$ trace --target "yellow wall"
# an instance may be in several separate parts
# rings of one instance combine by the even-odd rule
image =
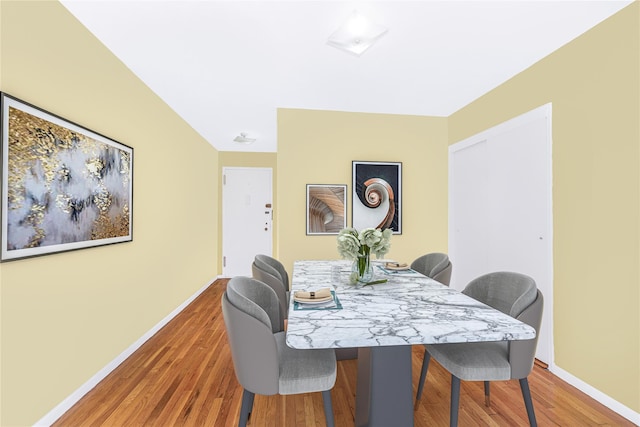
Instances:
[[[640,412],[640,253],[639,249],[640,187],[640,29],[640,4],[636,2],[511,80],[449,117],[449,143],[454,143],[483,130],[548,102],[553,102],[553,123],[554,289],[555,363],[560,367],[635,411]]]
[[[352,160],[402,162],[402,221],[403,235],[393,235],[391,249],[387,257],[408,262],[427,252],[447,250],[447,122],[444,118],[304,110],[280,109],[278,115],[278,194],[276,220],[280,227],[277,240],[279,257],[290,272],[295,259],[337,259],[336,236],[306,236],[306,184],[348,184],[347,225],[351,225]]]
[[[144,85],[57,2],[17,2],[1,1],[0,89],[6,92],[134,148],[133,242],[50,255],[0,264],[1,368],[0,426],[31,426],[193,294],[216,277],[218,205],[215,198],[218,187],[218,153]]]

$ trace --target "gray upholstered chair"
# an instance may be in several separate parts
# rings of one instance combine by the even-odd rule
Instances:
[[[522,274],[510,272],[496,272],[481,276],[471,281],[463,291],[467,295],[519,320],[533,327],[536,331],[536,338],[529,340],[469,343],[437,344],[426,346],[425,356],[416,398],[416,406],[420,398],[431,356],[452,374],[451,391],[450,426],[457,426],[460,385],[460,380],[471,381],[484,381],[485,403],[488,407],[490,403],[490,381],[515,379],[519,381],[531,427],[537,425],[527,378],[533,367],[543,309],[543,297],[532,278]]]
[[[255,256],[252,266],[252,275],[259,280],[263,281],[276,290],[277,293],[282,302],[285,309],[284,313],[286,319],[288,311],[290,294],[290,286],[288,273],[281,262],[273,257],[261,254]],[[285,299],[283,299],[282,292],[276,289],[279,282],[284,292]],[[255,276],[260,276],[260,278]]]
[[[280,279],[285,287],[286,291],[290,291],[289,277],[287,272],[282,263],[278,260],[270,256],[259,254],[255,256],[254,261],[260,269],[262,269],[272,274]]]
[[[279,331],[284,331],[284,321],[288,316],[288,310],[289,296],[284,287],[280,278],[273,275],[257,266],[256,261],[252,262],[252,274],[253,278],[267,285],[272,288],[278,297],[280,317],[279,322]]]
[[[281,312],[281,330],[284,330],[284,319],[288,318],[288,313],[290,298],[289,279],[288,274],[281,262],[276,259],[266,255],[257,254],[252,265],[252,277],[270,286],[277,294],[280,302]],[[357,348],[341,348],[335,350],[337,360],[348,360],[357,358]]]
[[[334,423],[330,391],[334,386],[336,378],[336,359],[333,349],[298,350],[288,347],[285,342],[285,332],[279,331],[279,302],[275,291],[266,284],[251,278],[238,276],[231,279],[222,298],[222,310],[233,361],[236,377],[244,389],[238,426],[245,426],[251,413],[255,394],[269,395],[280,394],[284,395],[314,392],[322,392],[327,425],[332,427]]]
[[[449,287],[452,271],[452,265],[447,254],[435,252],[420,256],[411,263],[410,268],[423,274]],[[421,371],[423,376],[426,374],[426,370],[428,366],[428,354],[425,347],[425,355]],[[425,379],[421,377],[420,388],[420,394]]]
[[[411,263],[410,268],[423,274],[439,282],[448,286],[450,282],[452,269],[452,264],[446,254],[442,253],[429,253],[418,258]]]

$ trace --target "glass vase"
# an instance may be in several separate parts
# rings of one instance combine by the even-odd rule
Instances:
[[[374,276],[373,266],[370,261],[370,254],[366,254],[364,255],[360,255],[354,262],[352,266],[351,282],[354,283],[358,282],[363,283],[368,283],[372,281]]]

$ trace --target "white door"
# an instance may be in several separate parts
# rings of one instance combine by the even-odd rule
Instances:
[[[272,255],[272,168],[254,168],[224,167],[223,171],[222,224],[223,222],[222,244],[223,277],[252,276],[251,265],[256,254]]]
[[[535,280],[545,299],[543,318],[536,357],[551,366],[553,362],[552,313],[553,281],[551,145],[551,105],[548,104],[451,146],[450,151],[450,175],[449,198],[450,207],[449,252],[454,266],[451,285],[460,290],[472,279],[486,273],[496,271],[514,271],[529,275]]]

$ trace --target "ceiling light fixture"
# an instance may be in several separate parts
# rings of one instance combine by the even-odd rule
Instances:
[[[336,30],[329,38],[327,43],[332,46],[337,48],[359,56],[371,46],[377,40],[389,30],[381,25],[374,24],[355,10],[343,25]]]
[[[256,138],[249,138],[245,132],[241,132],[240,135],[237,136],[232,140],[237,143],[250,144],[256,141]]]

